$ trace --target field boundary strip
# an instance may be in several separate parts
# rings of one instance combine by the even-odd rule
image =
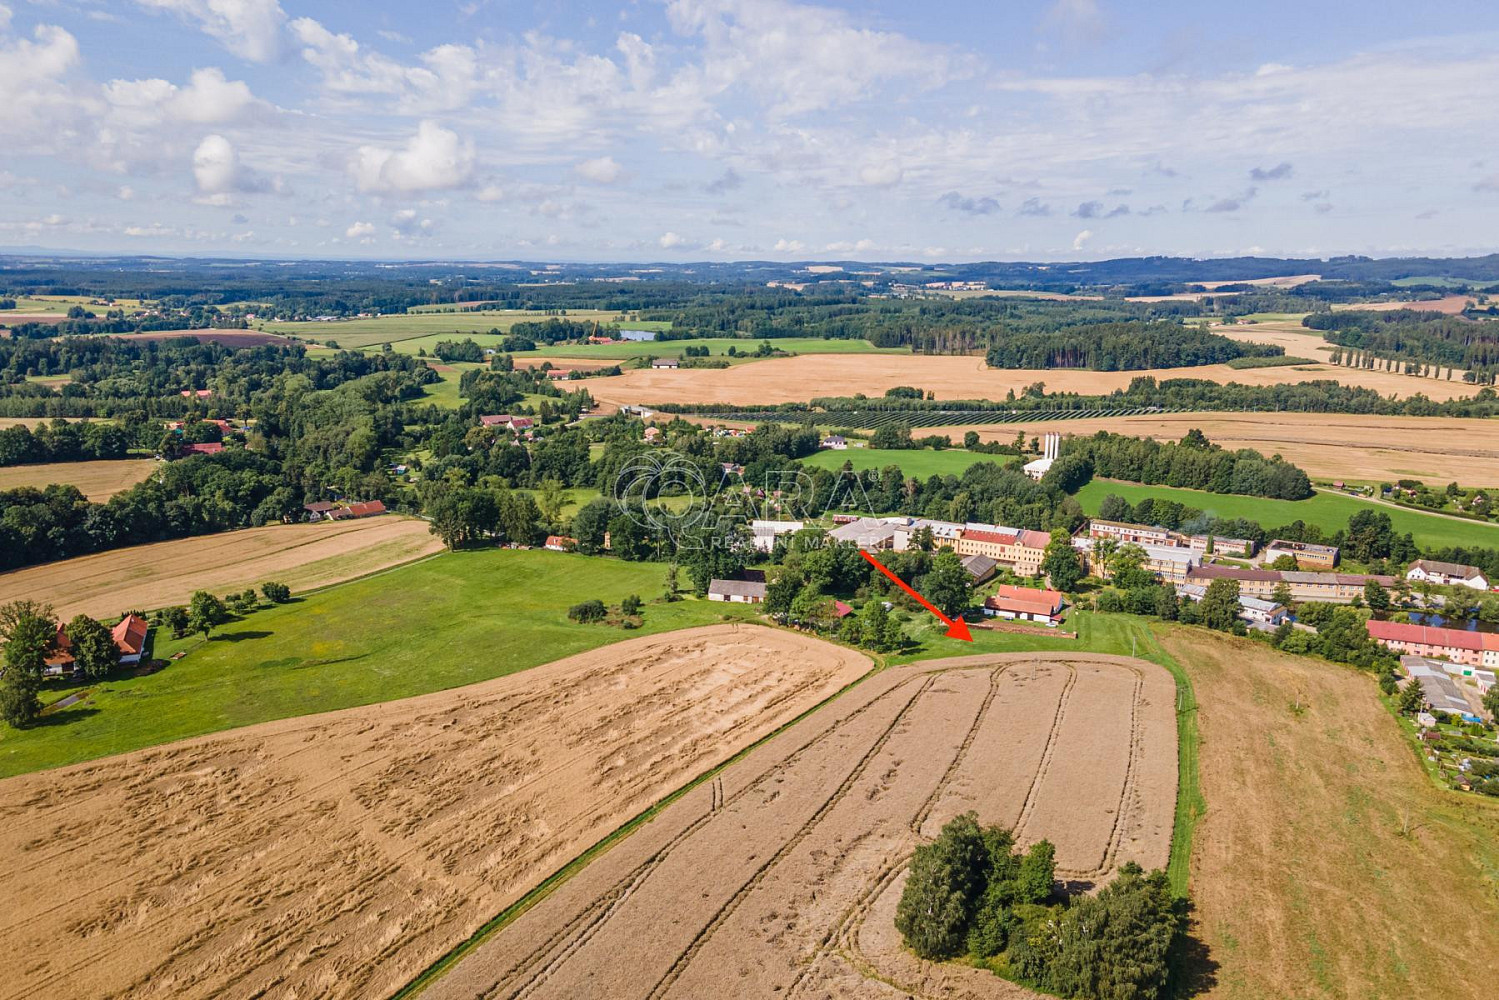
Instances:
[[[875,660],[866,672],[724,761],[694,778],[626,822],[565,864],[516,901],[480,926],[476,931],[430,965],[391,996],[390,1000],[408,1000],[418,996],[464,957],[546,898],[616,844],[680,799],[706,782],[718,779],[724,770],[744,759],[755,750],[834,702],[885,668],[883,660]],[[762,623],[748,621],[743,624],[772,628]]]

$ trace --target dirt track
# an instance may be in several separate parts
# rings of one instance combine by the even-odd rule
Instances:
[[[186,602],[195,590],[206,589],[220,594],[275,580],[300,591],[347,580],[442,550],[423,520],[388,516],[358,521],[261,527],[119,549],[0,574],[0,603],[26,596],[49,603],[64,620],[78,613],[109,617],[130,609],[153,609]]]
[[[661,798],[860,676],[870,665],[862,655],[792,633],[750,625],[721,625],[626,642],[471,687],[381,705],[271,723],[0,783],[0,889],[10,904],[0,921],[12,958],[0,979],[0,997],[385,997],[571,859]]]
[[[1150,376],[1159,380],[1185,378],[1251,385],[1269,385],[1325,380],[1372,388],[1386,395],[1406,396],[1421,392],[1436,400],[1474,395],[1478,387],[1469,384],[1337,366],[1325,363],[1236,370],[1225,365],[1119,372],[1101,372],[1070,369],[1034,370],[991,369],[977,356],[834,354],[771,359],[721,369],[629,370],[619,376],[590,380],[586,386],[595,398],[615,404],[718,403],[750,407],[809,400],[820,396],[862,393],[876,398],[894,386],[907,385],[934,392],[939,400],[976,399],[1002,400],[1011,389],[1018,395],[1035,382],[1044,383],[1046,391],[1103,394],[1126,388],[1135,377]]]
[[[1022,844],[1049,837],[1064,877],[1099,881],[1131,858],[1153,868],[1166,864],[1171,840],[1176,778],[1175,684],[1160,667],[1122,657],[1064,654],[983,655],[911,665],[881,673],[781,735],[680,800],[467,956],[422,995],[433,1000],[608,997],[612,1000],[930,996],[1029,997],[1029,993],[985,971],[915,964],[888,926],[906,863],[914,847],[956,813],[975,808],[982,820],[1015,827]]]

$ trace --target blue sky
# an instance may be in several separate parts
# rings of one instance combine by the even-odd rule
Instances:
[[[326,257],[648,260],[748,259],[1084,259],[1145,254],[1462,255],[1499,251],[1499,32],[1481,30],[1493,11],[1481,2],[1100,0],[947,3],[798,3],[791,0],[642,0],[622,4],[547,2],[332,3],[285,0],[0,0],[0,245],[130,252]]]

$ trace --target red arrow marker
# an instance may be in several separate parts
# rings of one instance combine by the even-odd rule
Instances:
[[[902,590],[912,597],[950,627],[945,634],[949,637],[969,642],[973,641],[966,623],[960,618],[955,620],[944,614],[891,571],[866,550],[860,550],[862,556],[872,565]]]

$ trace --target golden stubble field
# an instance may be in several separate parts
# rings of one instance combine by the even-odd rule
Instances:
[[[1476,1000],[1492,996],[1499,965],[1493,930],[1499,923],[1499,801],[1440,789],[1425,776],[1413,748],[1380,702],[1373,676],[1323,661],[1278,654],[1256,644],[1195,629],[1161,629],[1163,644],[1189,672],[1199,704],[1201,786],[1208,808],[1195,833],[1191,878],[1196,937],[1206,946],[1202,997],[1229,1000],[1281,1000],[1292,997]]]
[[[1198,428],[1213,442],[1230,449],[1251,448],[1268,455],[1278,453],[1315,477],[1355,480],[1420,479],[1440,485],[1454,480],[1466,485],[1499,484],[1499,421],[1481,418],[1449,418],[1333,414],[1206,412],[924,428],[918,434],[941,433],[960,443],[966,431],[977,431],[983,441],[1011,442],[1019,432],[1028,438],[1051,432],[1084,436],[1101,431],[1178,441],[1191,429]]]
[[[103,460],[0,467],[0,490],[28,487],[40,488],[53,484],[67,484],[75,486],[92,501],[102,502],[146,479],[159,466],[155,459],[140,459]]]
[[[347,580],[443,550],[425,521],[388,515],[359,521],[267,526],[112,550],[0,574],[0,603],[26,597],[49,603],[64,620],[79,613],[108,618],[129,609],[153,609],[186,602],[196,589],[223,594],[270,581],[283,582],[298,592]]]
[[[1174,681],[1162,667],[1123,657],[1053,653],[976,656],[908,665],[882,672],[756,750],[680,800],[465,957],[422,995],[438,1000],[607,997],[614,998],[1033,997],[985,970],[919,962],[899,943],[892,916],[912,850],[955,815],[973,809],[983,821],[1013,828],[1023,845],[1045,837],[1056,844],[1059,875],[1080,881],[1103,882],[1127,859],[1161,868],[1170,854],[1177,771]]]
[[[1385,395],[1407,396],[1419,392],[1438,400],[1474,395],[1477,387],[1463,383],[1347,368],[1326,363],[1237,370],[1221,365],[1125,372],[990,369],[979,356],[962,356],[849,354],[845,355],[809,355],[767,360],[720,369],[628,370],[621,375],[587,380],[584,384],[595,398],[614,404],[719,403],[747,407],[806,401],[819,396],[865,394],[876,398],[893,386],[913,386],[935,393],[938,400],[975,399],[1003,400],[1011,389],[1018,395],[1033,383],[1043,383],[1048,392],[1074,392],[1093,396],[1124,389],[1137,377],[1205,379],[1221,383],[1264,385],[1329,380],[1371,388]]]
[[[555,871],[661,799],[859,678],[872,664],[858,653],[786,631],[744,624],[721,625],[624,642],[469,687],[374,706],[280,721],[0,782],[0,887],[9,903],[0,919],[12,959],[0,961],[0,997],[387,997]]]

